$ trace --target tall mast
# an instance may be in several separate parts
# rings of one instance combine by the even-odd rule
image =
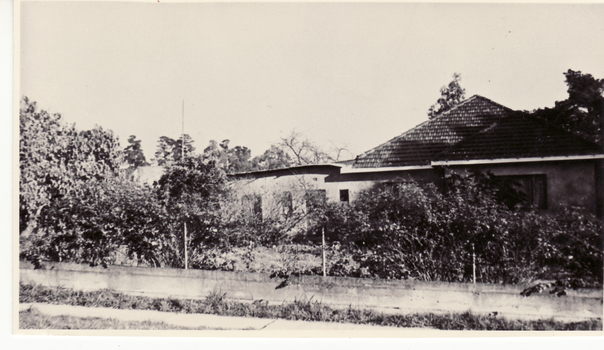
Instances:
[[[184,99],[182,102],[182,134],[181,155],[181,160],[184,161],[184,150],[185,146],[184,121]]]
[[[187,231],[186,218],[183,226],[184,226],[183,234],[184,256],[184,269],[188,269],[188,252],[187,235]],[[184,152],[185,144],[184,121],[184,99],[182,102],[182,130],[181,157],[181,164],[184,164]]]

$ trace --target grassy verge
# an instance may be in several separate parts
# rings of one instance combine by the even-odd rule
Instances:
[[[162,322],[142,321],[124,321],[111,318],[87,317],[61,316],[51,316],[41,313],[33,307],[19,312],[19,329],[38,329],[71,330],[204,330],[209,328],[204,327],[194,328],[190,328],[167,324]]]
[[[258,300],[251,303],[244,303],[226,300],[226,294],[214,293],[202,300],[164,298],[154,298],[128,295],[110,290],[102,290],[90,292],[75,291],[70,289],[37,285],[20,284],[19,299],[20,303],[35,302],[92,307],[109,307],[119,309],[157,310],[167,312],[198,313],[232,316],[275,318],[293,320],[336,322],[401,327],[430,327],[443,330],[602,330],[602,322],[601,318],[580,322],[563,322],[551,320],[526,321],[522,320],[509,320],[495,316],[476,315],[468,312],[439,315],[428,313],[422,314],[390,315],[370,310],[363,310],[350,307],[346,309],[335,309],[314,300],[287,302],[280,305],[269,305],[267,301]]]

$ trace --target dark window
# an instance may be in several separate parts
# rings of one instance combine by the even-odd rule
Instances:
[[[254,216],[255,218],[262,219],[262,199],[260,195],[246,195],[242,197],[242,203],[245,214],[249,216]]]
[[[340,201],[343,202],[349,202],[349,190],[347,189],[342,189],[344,190],[340,190]]]
[[[280,203],[281,213],[281,214],[286,216],[292,213],[293,209],[293,201],[291,192],[287,191],[283,192]]]
[[[536,175],[525,175],[503,176],[496,176],[499,178],[511,181],[516,189],[525,195],[525,202],[528,204],[534,205],[539,209],[547,209],[547,180],[546,175],[542,174]]]

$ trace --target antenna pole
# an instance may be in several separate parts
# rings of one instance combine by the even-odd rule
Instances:
[[[184,227],[184,235],[183,239],[184,247],[184,269],[188,269],[188,254],[187,233],[187,229],[186,220],[185,218]],[[181,164],[184,164],[184,152],[185,144],[184,123],[184,99],[182,102],[182,133],[181,138],[182,136],[181,151]]]
[[[182,136],[181,153],[181,160],[185,161],[184,160],[184,150],[185,146],[184,121],[184,99],[182,102]]]

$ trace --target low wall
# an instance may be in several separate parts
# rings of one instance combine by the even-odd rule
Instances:
[[[276,289],[283,280],[270,278],[264,274],[254,273],[112,266],[106,268],[66,263],[46,263],[42,269],[35,269],[28,263],[22,262],[20,268],[20,282],[33,283],[49,286],[60,286],[86,291],[106,288],[131,294],[180,298],[203,298],[213,291],[225,292],[228,299],[250,301],[263,299],[272,303],[309,299],[316,300],[335,307],[348,307],[369,308],[392,313],[427,312],[462,312],[470,310],[477,314],[497,313],[506,317],[527,319],[550,318],[573,320],[602,317],[603,309],[602,305],[603,295],[602,290],[587,289],[575,291],[568,291],[568,295],[559,297],[547,294],[541,294],[524,297],[519,294],[525,286],[512,285],[478,284],[363,279],[352,278],[309,276],[291,277],[285,287]]]

